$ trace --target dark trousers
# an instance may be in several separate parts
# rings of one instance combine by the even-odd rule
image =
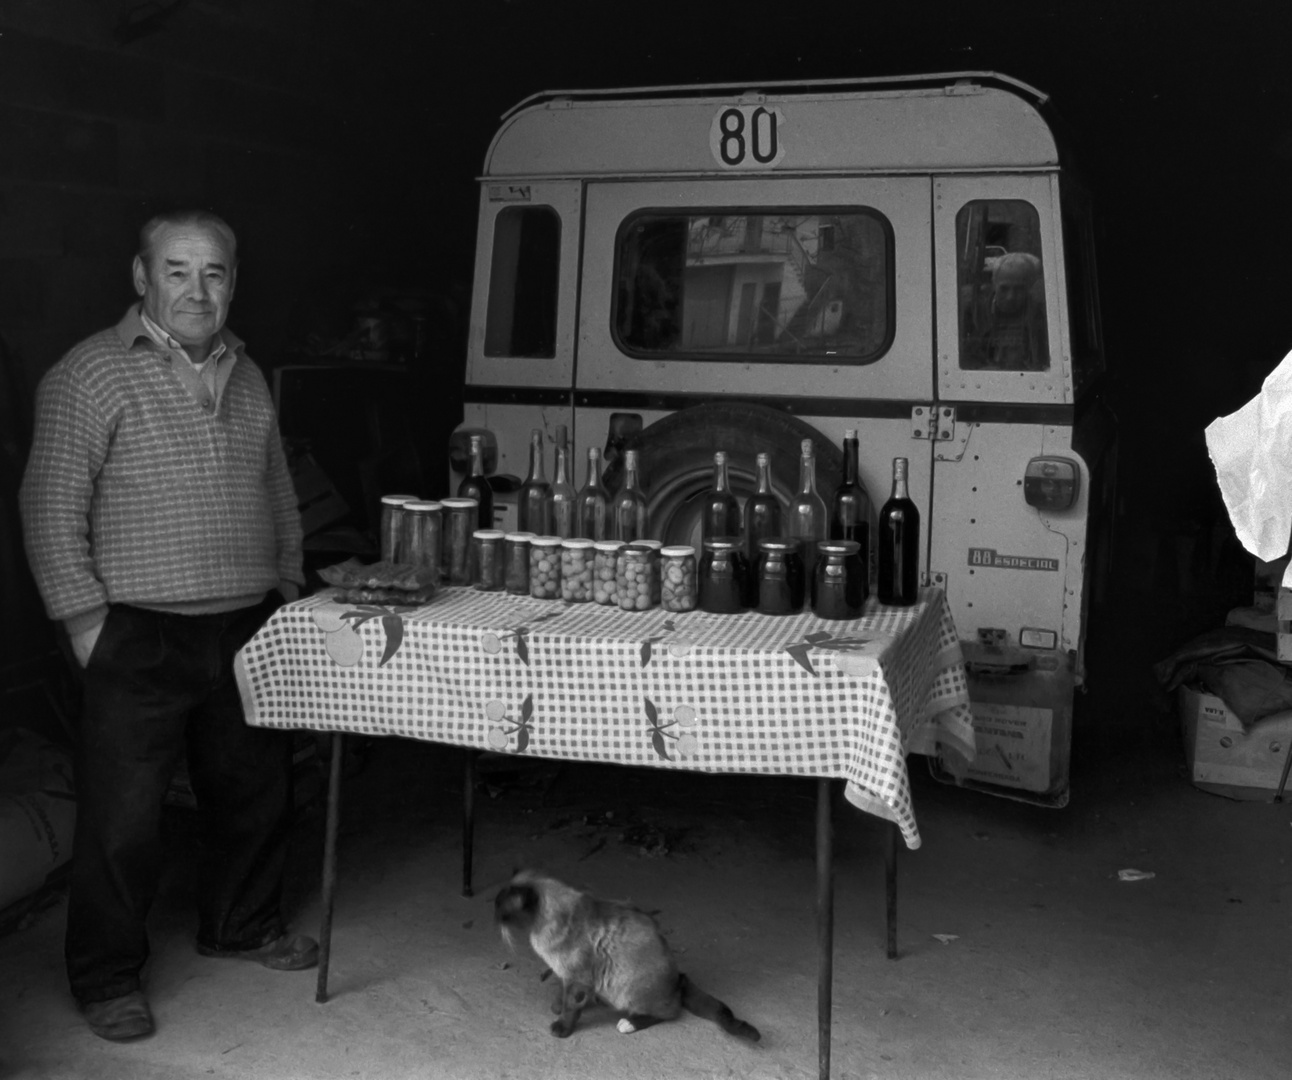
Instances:
[[[270,602],[228,613],[195,616],[167,614],[124,605],[112,605],[85,672],[85,703],[76,760],[78,810],[71,875],[65,953],[72,993],[82,1003],[105,1000],[137,990],[149,949],[145,923],[158,886],[161,866],[160,820],[165,793],[185,749],[206,855],[199,888],[198,944],[221,949],[255,948],[283,933],[280,898],[292,810],[290,733],[246,725],[232,665],[235,654],[274,610],[277,593]]]

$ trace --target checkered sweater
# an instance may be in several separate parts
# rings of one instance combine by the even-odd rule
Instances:
[[[37,392],[34,442],[20,494],[27,555],[51,619],[66,620],[72,633],[100,621],[109,602],[197,609],[244,596],[253,601],[284,579],[301,583],[301,529],[294,491],[282,449],[272,400],[261,372],[246,356],[238,355],[216,409],[204,410],[193,380],[172,370],[172,359],[145,335],[134,308],[118,327],[96,334],[75,347],[43,377]],[[225,331],[225,344],[240,349],[242,343]]]

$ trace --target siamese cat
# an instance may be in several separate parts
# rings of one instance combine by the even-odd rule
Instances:
[[[752,1025],[735,1017],[727,1005],[696,987],[677,967],[672,952],[652,916],[625,903],[598,899],[557,880],[529,870],[521,870],[501,890],[495,900],[495,916],[504,939],[514,948],[518,939],[526,939],[561,983],[553,1009],[559,1016],[551,1025],[552,1034],[563,1039],[572,1033],[584,1008],[599,1001],[622,1014],[617,1029],[626,1035],[662,1021],[675,1019],[683,1008],[718,1025],[731,1035],[757,1043],[761,1034]]]

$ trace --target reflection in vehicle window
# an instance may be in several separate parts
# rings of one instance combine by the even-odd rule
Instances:
[[[504,207],[495,220],[484,351],[490,357],[526,357],[551,358],[555,356],[561,219],[554,209],[544,206]]]
[[[892,338],[892,244],[889,223],[874,210],[859,209],[842,212],[784,212],[684,215],[649,212],[630,219],[620,233],[617,253],[615,330],[624,350],[640,355],[704,354],[713,358],[869,362],[885,352]]]
[[[1018,200],[978,200],[967,203],[957,214],[956,226],[961,368],[1021,371],[1048,369],[1050,365],[1038,212],[1031,204]]]

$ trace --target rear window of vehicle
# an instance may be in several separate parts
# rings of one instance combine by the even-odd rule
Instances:
[[[867,364],[881,357],[893,339],[893,250],[891,225],[879,212],[866,208],[746,212],[648,211],[631,216],[620,229],[616,250],[616,297],[612,316],[614,336],[626,354],[651,359],[678,357],[723,360]]]
[[[544,206],[505,207],[495,220],[484,349],[486,356],[550,358],[555,357],[561,225],[559,216],[553,208]]]

